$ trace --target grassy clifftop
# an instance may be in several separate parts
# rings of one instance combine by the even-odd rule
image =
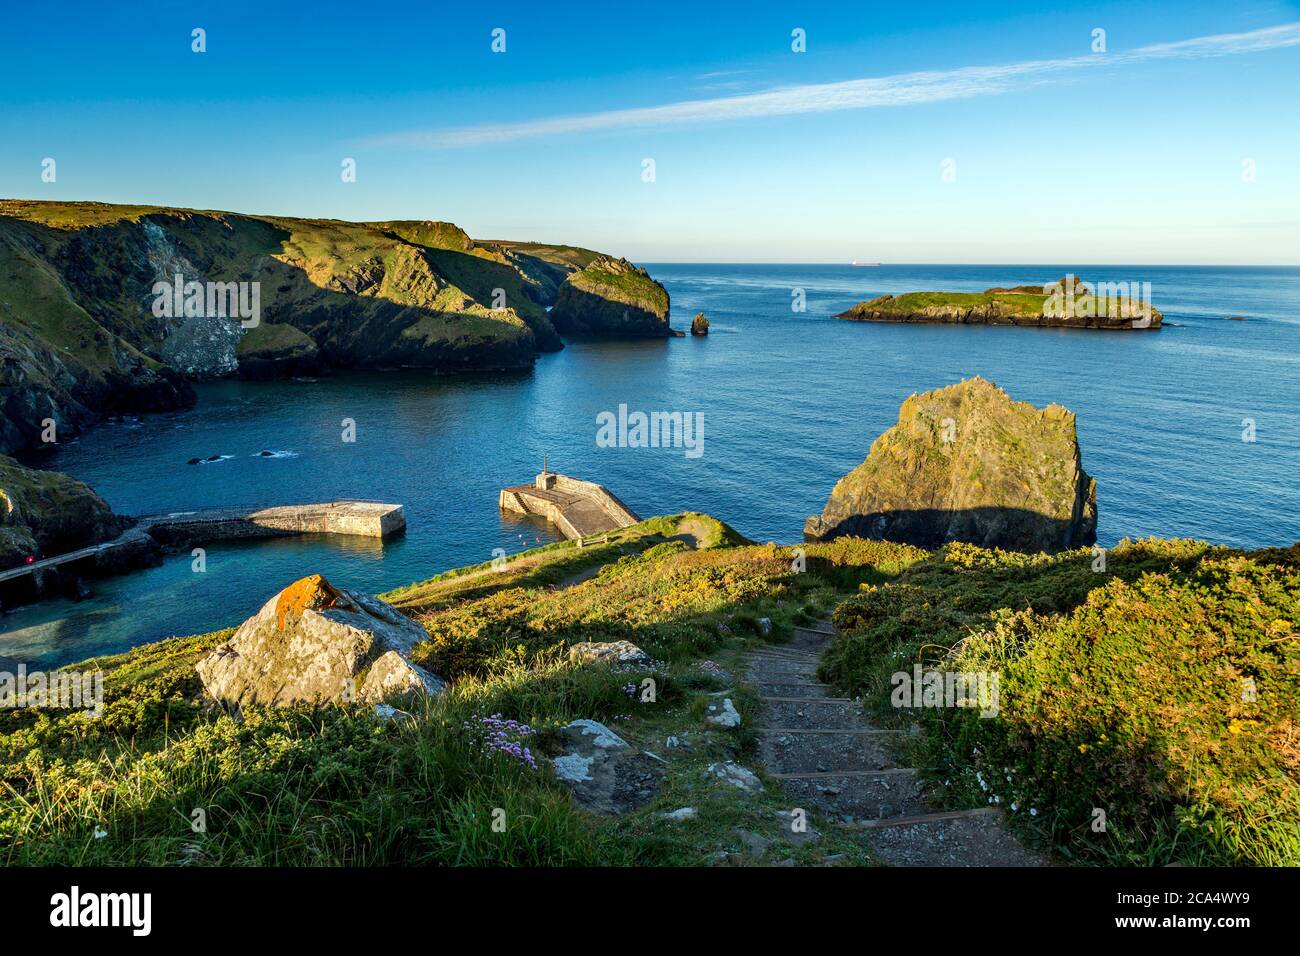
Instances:
[[[251,374],[294,373],[307,358],[324,366],[417,367],[446,371],[528,366],[540,351],[558,350],[563,345],[548,315],[568,277],[602,256],[589,250],[529,243],[478,243],[452,223],[432,221],[346,222],[145,206],[0,200],[0,401],[0,453],[31,444],[43,418],[52,417],[70,432],[94,419],[96,412],[152,410],[183,405],[194,397],[185,379],[235,374],[247,364]],[[156,315],[154,285],[179,276],[186,282],[248,284],[257,288],[259,321],[282,327],[272,344],[284,344],[290,327],[305,335],[289,349],[240,344],[246,327],[216,313]],[[565,315],[605,334],[623,334],[619,327],[602,328],[610,317],[600,288]],[[641,276],[650,297],[667,295],[647,276]]]
[[[648,273],[626,261],[600,256],[580,270],[570,274],[560,289],[550,317],[559,330],[576,334],[602,336],[666,337],[673,334],[669,324],[669,297],[665,289],[649,277]]]
[[[1034,557],[958,544],[930,553],[913,546],[848,538],[796,549],[749,543],[707,515],[649,519],[582,550],[566,542],[518,555],[500,572],[489,565],[460,569],[385,595],[429,633],[417,657],[453,681],[448,694],[386,721],[364,707],[247,709],[238,717],[202,706],[194,663],[231,632],[167,641],[75,667],[105,670],[106,707],[98,720],[76,712],[0,711],[0,859],[7,863],[378,864],[708,864],[735,848],[737,827],[780,840],[777,812],[790,806],[777,781],[751,794],[711,781],[704,769],[714,761],[754,762],[757,697],[737,678],[740,653],[831,611],[843,633],[823,661],[822,673],[899,727],[919,721],[923,733],[902,742],[950,806],[999,804],[1025,839],[1052,848],[1062,859],[1117,863],[1300,863],[1295,725],[1300,716],[1297,550],[1241,553],[1185,541],[1144,541],[1114,549],[1100,572],[1090,550]],[[528,724],[534,754],[553,754],[561,725],[573,718],[595,718],[663,761],[663,779],[650,804],[619,817],[594,817],[577,808],[550,769],[481,745],[477,718],[494,714]],[[965,709],[900,710],[890,707],[891,675],[914,666],[993,670],[1001,676],[1000,716],[986,720]],[[872,862],[861,836],[813,815],[822,840],[781,851],[800,864]],[[654,661],[625,668],[579,667],[565,653],[575,642],[621,639],[638,643]],[[734,730],[711,727],[702,719],[712,693],[732,697],[745,722]],[[667,823],[661,815],[688,805],[696,816]],[[628,692],[654,679],[654,701]],[[206,832],[191,830],[194,809],[204,809]],[[1094,807],[1106,810],[1107,828],[1094,830]],[[505,810],[505,831],[492,829],[496,809]]]

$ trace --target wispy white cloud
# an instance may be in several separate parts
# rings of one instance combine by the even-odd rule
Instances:
[[[1151,45],[1124,52],[1085,55],[990,66],[969,67],[787,87],[756,93],[683,101],[658,106],[569,115],[514,122],[398,133],[370,140],[375,145],[412,145],[436,148],[452,148],[631,127],[664,127],[718,121],[929,103],[1000,94],[1025,83],[1039,82],[1074,71],[1115,67],[1165,59],[1188,59],[1234,55],[1300,45],[1300,21],[1247,32],[1215,35]]]

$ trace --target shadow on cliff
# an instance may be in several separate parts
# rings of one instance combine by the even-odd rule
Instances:
[[[670,328],[667,315],[662,321],[652,312],[634,305],[603,297],[570,284],[564,287],[549,317],[555,328],[564,335],[582,338],[603,338],[607,337],[661,339],[679,335]]]
[[[933,550],[951,542],[962,542],[984,547],[1035,553],[1041,551],[1051,553],[1094,545],[1096,541],[1095,521],[1063,520],[1026,509],[1002,507],[981,507],[966,509],[905,509],[850,516],[830,526],[819,515],[810,518],[805,528],[805,541],[825,541],[848,536],[910,544]]]

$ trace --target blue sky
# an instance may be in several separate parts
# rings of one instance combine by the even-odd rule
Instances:
[[[350,219],[448,219],[480,238],[534,239],[586,245],[644,261],[1217,263],[1300,264],[1300,7],[1295,3],[1009,3],[805,3],[552,5],[546,4],[139,2],[8,4],[0,28],[0,196],[133,202]],[[194,27],[206,29],[207,53],[190,51]],[[57,161],[57,182],[40,181],[45,157]],[[506,53],[492,53],[492,29],[505,28]],[[357,182],[341,181],[340,163],[355,158]],[[795,27],[806,30],[807,53],[790,50]],[[1092,52],[1095,28],[1105,29],[1106,53]],[[642,180],[647,157],[655,161],[655,182]],[[1254,161],[1255,181],[1242,181],[1246,160]]]

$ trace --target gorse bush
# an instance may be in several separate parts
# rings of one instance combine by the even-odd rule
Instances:
[[[924,727],[924,762],[954,803],[995,803],[1052,841],[1058,851],[1073,858],[1116,863],[1300,864],[1300,752],[1295,737],[1300,709],[1300,575],[1283,550],[1244,555],[1187,541],[1126,543],[1109,553],[1106,573],[1092,571],[1092,552],[1030,557],[953,545],[892,583],[845,601],[835,618],[847,631],[823,666],[838,682],[869,694],[881,713],[886,713],[890,672],[909,669],[913,662],[998,675],[1000,713],[992,720],[958,707],[905,712]]]

